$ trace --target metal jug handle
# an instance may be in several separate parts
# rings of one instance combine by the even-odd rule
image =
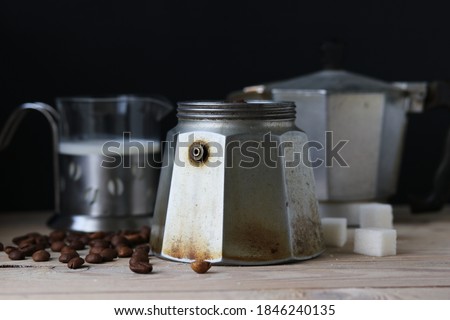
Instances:
[[[54,183],[54,202],[55,210],[59,210],[60,206],[58,183],[58,176],[59,172],[58,161],[58,155],[57,150],[59,141],[58,140],[58,127],[57,123],[59,120],[59,115],[57,111],[48,105],[40,102],[33,103],[26,103],[19,106],[11,115],[7,120],[3,129],[0,133],[0,151],[6,148],[10,143],[18,127],[26,115],[30,111],[38,111],[46,118],[50,125],[52,134],[53,153]]]

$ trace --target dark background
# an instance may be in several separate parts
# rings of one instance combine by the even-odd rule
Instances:
[[[2,1],[0,8],[0,85],[1,94],[0,129],[14,108],[23,102],[40,101],[52,104],[56,96],[88,94],[96,95],[125,93],[160,94],[173,101],[200,99],[222,99],[230,92],[244,86],[297,76],[320,70],[320,46],[325,39],[337,38],[346,44],[345,69],[387,81],[417,81],[450,80],[450,14],[443,2],[421,1],[308,1],[241,1],[234,5],[229,1],[80,1]],[[41,116],[30,115],[23,124],[11,147],[0,153],[0,211],[43,209],[51,209],[53,198],[50,130]],[[431,188],[432,176],[443,150],[445,133],[450,124],[449,109],[439,108],[420,115],[410,115],[405,151],[396,202],[403,202],[409,194],[425,194]],[[173,116],[166,125],[170,127],[176,122]]]

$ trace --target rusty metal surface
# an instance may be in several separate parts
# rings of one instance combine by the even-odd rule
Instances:
[[[294,125],[293,119],[261,120],[235,119],[198,119],[179,122],[178,126],[169,132],[167,141],[175,141],[174,148],[165,149],[165,164],[162,170],[151,235],[152,250],[157,256],[175,261],[190,262],[196,260],[207,260],[217,264],[252,265],[271,264],[312,258],[320,254],[324,249],[315,193],[312,169],[301,164],[291,168],[285,168],[285,157],[291,157],[294,151],[299,152],[308,137]],[[276,166],[271,167],[261,162],[249,168],[242,167],[239,163],[248,159],[237,150],[226,146],[252,141],[262,141],[268,132],[276,143],[291,142],[294,146],[285,156],[276,158]],[[257,143],[252,151],[263,159],[265,150]],[[204,146],[208,148],[206,157],[193,147]],[[214,150],[218,145],[225,151],[220,155]],[[276,155],[279,150],[273,149],[272,155]],[[202,161],[192,161],[196,158]]]

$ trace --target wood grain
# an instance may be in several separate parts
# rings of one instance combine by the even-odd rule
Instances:
[[[28,258],[23,261],[10,261],[4,252],[0,252],[0,299],[450,299],[450,209],[442,213],[424,216],[411,216],[402,212],[396,213],[395,227],[398,233],[398,255],[387,257],[369,257],[353,253],[353,230],[349,229],[349,240],[343,248],[328,248],[326,252],[316,259],[295,263],[271,266],[243,267],[215,266],[206,274],[196,274],[185,264],[166,261],[153,257],[154,272],[147,275],[133,274],[128,267],[128,259],[119,259],[113,262],[72,270],[57,261],[57,254],[52,254],[51,261],[37,263]],[[49,212],[0,214],[0,242],[6,245],[10,244],[12,237],[32,231],[46,233],[50,231],[45,225]],[[86,250],[79,253],[85,254]]]

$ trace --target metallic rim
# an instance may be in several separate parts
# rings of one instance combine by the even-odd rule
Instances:
[[[273,120],[291,120],[295,119],[295,104],[292,102],[278,102],[262,100],[245,100],[247,101],[232,102],[210,101],[204,101],[182,102],[178,103],[178,109],[177,118],[184,120],[221,120],[225,119],[246,120],[256,120],[260,119]]]

